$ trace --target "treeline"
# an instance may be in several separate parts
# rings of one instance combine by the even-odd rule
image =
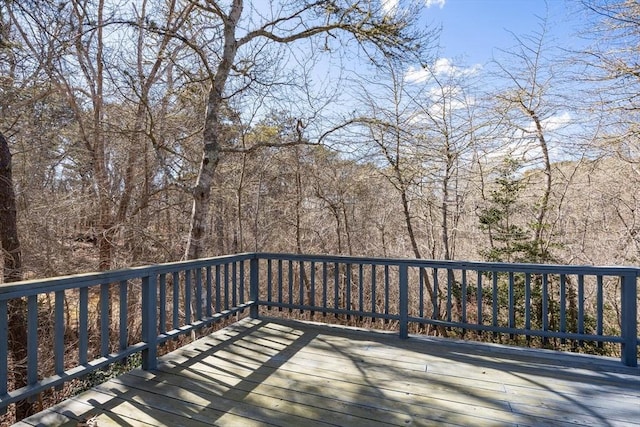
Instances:
[[[56,5],[43,2],[3,2],[0,6],[0,127],[13,156],[13,177],[24,277],[40,277],[245,251],[265,251],[584,264],[635,264],[640,253],[638,184],[637,75],[633,59],[637,53],[637,5],[627,2],[586,2],[571,4],[591,33],[580,51],[553,42],[554,16],[540,21],[539,32],[514,36],[514,45],[485,66],[466,66],[433,55],[437,32],[417,26],[425,11],[417,7],[390,11],[383,2],[299,2],[262,9],[258,4],[235,1],[230,4],[148,0],[129,5],[86,0]]]

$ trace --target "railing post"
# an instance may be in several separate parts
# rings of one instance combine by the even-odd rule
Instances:
[[[144,341],[148,347],[142,353],[142,370],[153,370],[157,368],[157,316],[156,283],[156,275],[152,274],[142,278],[142,336]]]
[[[408,339],[408,266],[405,264],[400,264],[399,269],[399,315],[400,319],[399,322],[400,330],[399,334],[401,339]]]
[[[250,317],[253,319],[257,319],[259,316],[259,260],[255,254],[254,257],[250,259],[250,299],[252,302],[250,309]]]
[[[622,363],[627,366],[637,367],[637,291],[636,274],[628,273],[621,277],[621,303],[622,307],[621,316],[621,333],[623,341],[622,345],[621,358]]]

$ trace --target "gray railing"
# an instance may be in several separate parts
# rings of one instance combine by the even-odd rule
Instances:
[[[443,335],[455,334],[467,338],[485,334],[487,338],[504,337],[510,342],[538,340],[540,345],[560,347],[593,347],[594,352],[605,345],[618,346],[622,363],[629,366],[638,366],[638,268],[515,264],[252,253],[10,284],[0,286],[0,409],[6,410],[8,405],[140,353],[144,370],[156,368],[158,347],[168,341],[242,312],[257,318],[261,312],[273,311],[320,320],[330,315],[332,322],[359,324],[397,329],[401,338],[407,338],[410,332],[433,328]],[[26,369],[16,369],[11,353],[16,347],[9,342],[9,314],[22,310],[26,335]],[[27,386],[17,389],[9,387],[9,370],[25,373]]]

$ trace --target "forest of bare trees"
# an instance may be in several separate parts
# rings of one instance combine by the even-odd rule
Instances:
[[[0,7],[0,128],[12,157],[19,249],[25,278],[39,277],[252,250],[437,258],[601,264],[635,264],[640,253],[638,214],[638,86],[637,53],[640,12],[635,2],[613,0],[570,4],[584,19],[585,50],[569,51],[550,34],[546,17],[533,34],[513,34],[513,46],[497,53],[493,63],[471,68],[434,55],[438,33],[415,25],[421,11],[418,4],[390,13],[374,2],[301,1],[264,7],[249,3],[159,1],[123,2],[75,0],[66,3],[4,1]],[[4,248],[5,265],[10,265],[16,245]],[[2,235],[12,236],[11,222],[2,221]]]

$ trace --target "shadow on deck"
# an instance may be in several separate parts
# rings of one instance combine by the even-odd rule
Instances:
[[[414,336],[407,340],[398,340],[398,334],[269,318],[258,320],[245,319],[160,358],[157,371],[135,370],[25,420],[17,425],[84,425],[78,422],[90,420],[98,426],[196,426],[227,425],[250,426],[302,426],[519,425],[557,425],[640,426],[640,369],[622,366],[618,360],[599,357]]]

